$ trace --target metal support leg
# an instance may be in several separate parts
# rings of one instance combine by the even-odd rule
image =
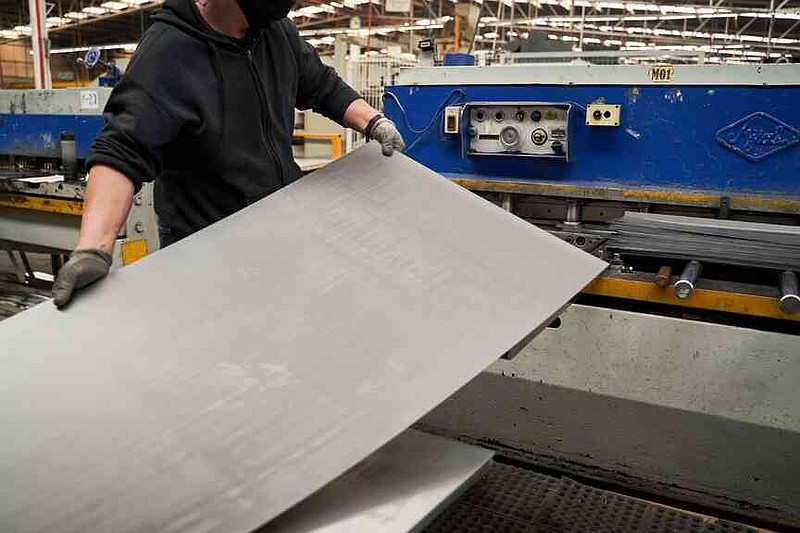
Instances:
[[[581,220],[581,210],[579,202],[569,202],[567,205],[567,212],[566,216],[565,225],[568,226],[576,227],[580,226]]]
[[[20,257],[26,274],[29,280],[33,280],[35,278],[33,270],[27,256],[26,252],[19,252]]]
[[[509,193],[501,193],[502,208],[508,212],[512,212],[513,208],[513,196]]]
[[[14,254],[13,250],[5,250],[11,262],[18,280],[21,284],[26,282],[26,277],[24,268],[22,267]]]

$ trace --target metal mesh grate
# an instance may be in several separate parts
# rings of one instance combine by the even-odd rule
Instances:
[[[498,463],[492,463],[482,478],[457,501],[423,531],[427,533],[479,533],[489,532],[528,533],[633,533],[637,532],[658,533],[757,533],[758,530],[735,523],[677,510],[584,485],[567,478],[557,478]]]
[[[582,485],[563,477],[550,506],[542,511],[539,519],[541,531],[557,531],[570,532],[593,531],[600,533],[615,532],[642,531],[647,522],[649,506],[642,502]]]
[[[499,514],[528,522],[532,520],[551,490],[558,486],[560,480],[556,478],[497,463],[493,463],[483,480],[472,487],[462,498],[460,503],[484,509]]]
[[[449,508],[424,530],[427,533],[532,533],[536,531],[532,524],[480,508],[458,503]]]

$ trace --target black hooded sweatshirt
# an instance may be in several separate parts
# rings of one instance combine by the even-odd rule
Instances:
[[[312,109],[340,123],[346,108],[360,96],[339,78],[335,71],[321,62],[315,50],[301,39],[295,26],[287,19],[276,21],[263,30],[250,31],[244,39],[234,39],[210,29],[191,0],[166,0],[163,8],[153,16],[154,24],[147,30],[122,79],[112,93],[104,112],[105,125],[94,142],[87,159],[87,168],[100,163],[115,168],[131,180],[138,192],[143,182],[155,180],[155,204],[160,224],[168,229],[175,241],[235,212],[299,178],[301,172],[293,160],[291,145],[295,108]]]

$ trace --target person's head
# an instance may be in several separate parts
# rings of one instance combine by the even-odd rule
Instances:
[[[244,15],[249,26],[253,28],[261,28],[266,26],[271,22],[285,18],[294,6],[295,0],[235,0]]]

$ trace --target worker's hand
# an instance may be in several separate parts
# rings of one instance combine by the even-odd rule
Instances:
[[[379,142],[382,147],[382,152],[384,156],[391,156],[396,151],[402,152],[406,147],[401,135],[392,121],[384,117],[381,117],[374,121],[371,121],[366,133],[367,138],[371,140],[373,139]]]
[[[109,272],[112,262],[112,256],[104,251],[97,249],[81,249],[73,252],[67,262],[61,269],[53,286],[53,293],[54,303],[59,309],[65,306],[72,298],[75,291],[105,277]]]

